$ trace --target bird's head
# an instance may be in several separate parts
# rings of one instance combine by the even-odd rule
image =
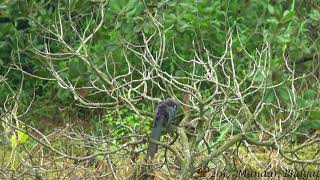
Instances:
[[[164,103],[168,106],[171,107],[175,110],[177,110],[178,106],[179,106],[177,101],[171,98],[167,98]]]

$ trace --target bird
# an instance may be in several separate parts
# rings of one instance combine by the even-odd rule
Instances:
[[[162,134],[169,132],[172,132],[174,129],[173,124],[173,120],[178,107],[178,103],[174,100],[171,98],[167,98],[167,99],[159,103],[155,110],[153,122],[152,126],[152,130],[150,138],[159,141]],[[147,153],[147,158],[153,159],[158,149],[158,145],[153,143],[149,142],[149,145]]]

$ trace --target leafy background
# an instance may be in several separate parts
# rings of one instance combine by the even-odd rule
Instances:
[[[133,43],[138,44],[143,42],[143,34],[150,35],[156,31],[149,14],[156,15],[157,19],[167,31],[166,38],[167,55],[172,61],[166,61],[162,67],[177,76],[183,76],[185,72],[177,71],[178,65],[187,71],[192,67],[177,58],[173,49],[173,43],[177,53],[182,57],[190,60],[194,55],[194,44],[203,52],[205,47],[217,56],[221,56],[224,51],[226,38],[231,31],[234,37],[233,48],[234,58],[238,62],[236,68],[240,72],[252,63],[244,54],[245,49],[251,56],[266,42],[270,45],[272,76],[269,81],[271,85],[289,77],[284,68],[284,57],[288,57],[291,63],[297,62],[295,68],[298,75],[314,73],[314,75],[301,80],[301,86],[297,87],[297,102],[300,107],[307,107],[309,111],[304,114],[309,120],[302,123],[299,131],[311,133],[320,129],[320,113],[319,86],[320,68],[313,65],[319,57],[320,19],[320,3],[316,0],[301,0],[297,1],[275,0],[214,1],[210,0],[202,0],[198,1],[190,0],[181,1],[177,0],[152,0],[148,1],[134,0],[110,0],[105,11],[106,15],[103,26],[89,43],[88,49],[95,64],[103,64],[105,56],[111,60],[109,70],[112,74],[114,68],[125,71],[122,67],[125,62],[124,53],[130,58],[135,66],[139,67],[139,61],[135,60],[135,56],[124,49],[121,39],[129,40]],[[53,127],[58,127],[65,123],[79,122],[87,127],[86,131],[93,131],[98,136],[110,132],[118,136],[124,136],[127,132],[125,126],[135,128],[142,132],[149,131],[150,119],[144,120],[124,109],[119,112],[114,112],[102,109],[90,109],[79,106],[70,92],[60,87],[56,81],[42,80],[20,72],[16,65],[20,65],[25,72],[40,77],[53,78],[42,58],[33,52],[34,48],[41,50],[44,46],[40,35],[46,34],[42,27],[48,27],[56,21],[58,11],[71,11],[73,21],[80,33],[88,26],[95,27],[97,20],[91,20],[89,15],[100,16],[97,12],[98,2],[74,0],[69,6],[65,1],[47,1],[43,0],[29,1],[5,0],[0,3],[0,75],[6,77],[11,89],[6,86],[0,86],[0,102],[4,102],[9,93],[18,92],[23,77],[24,84],[19,112],[28,109],[29,102],[34,101],[28,113],[23,117],[23,121],[27,122],[44,131],[49,131]],[[53,64],[58,69],[68,68],[62,75],[81,87],[97,76],[81,60],[75,57],[71,57],[67,60]],[[274,103],[277,95],[284,104],[289,103],[288,85],[284,84],[273,91],[268,92],[264,102]],[[108,97],[98,94],[92,95],[86,89],[80,90],[81,94],[95,100],[108,101]],[[49,49],[53,52],[68,52],[60,43],[52,43]],[[67,43],[78,47],[80,42],[74,41],[74,35],[70,33],[65,35]],[[265,111],[264,123],[269,123],[269,112]],[[249,96],[246,101],[254,103],[259,100]],[[145,110],[152,112],[152,106],[142,105]],[[160,45],[154,39],[152,51]],[[316,59],[300,63],[303,59],[312,59]],[[298,142],[301,137],[297,136],[293,140]],[[64,17],[63,23],[68,23],[68,18]],[[197,73],[201,74],[204,70],[199,68]],[[228,127],[222,134],[228,131]],[[25,143],[25,139],[19,143]]]

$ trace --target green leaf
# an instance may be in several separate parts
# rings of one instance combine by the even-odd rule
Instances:
[[[299,108],[307,108],[311,106],[308,102],[308,101],[301,97],[302,96],[297,96],[296,99],[297,104]]]
[[[308,129],[320,129],[320,120],[307,120],[303,122],[302,121],[301,127]]]
[[[288,21],[292,20],[292,19],[295,15],[295,11],[291,11],[290,9],[290,11],[286,10],[283,14],[283,16],[282,20],[284,21]]]
[[[19,131],[17,131],[18,137],[18,142],[21,144],[25,142],[29,137],[28,135],[23,132]]]
[[[139,1],[137,0],[129,0],[128,5],[127,3],[126,8],[128,11],[134,9],[135,8],[138,3],[139,5]]]
[[[110,7],[111,11],[114,11],[114,13],[120,13],[125,6],[125,1],[123,0],[110,0],[109,5],[109,9]]]
[[[27,141],[26,140],[30,137],[28,135],[23,132],[17,130],[15,134],[12,135],[10,139],[11,147],[14,148],[18,145],[23,143]]]
[[[269,90],[266,94],[265,97],[265,101],[264,99],[265,103],[270,103],[274,102],[275,98],[275,96],[273,90]]]
[[[269,4],[268,7],[267,7],[270,14],[274,14],[275,10],[274,12],[274,7],[273,6]]]
[[[232,125],[228,124],[226,125],[221,129],[223,129],[221,133],[220,134],[220,135],[217,140],[217,142],[219,142],[225,139],[225,136],[226,134],[229,130],[231,126]]]
[[[320,119],[320,111],[311,111],[310,114],[310,118],[313,119]]]
[[[311,89],[307,89],[304,93],[303,96],[305,99],[312,100],[316,98],[317,94],[317,92],[315,92],[315,91]]]
[[[263,81],[265,78],[264,74],[260,71],[257,71],[257,75],[255,76],[254,81],[261,82],[259,83],[263,82]]]
[[[281,99],[282,100],[287,103],[288,102],[290,101],[290,95],[288,89],[286,87],[282,87],[278,89],[278,92]]]

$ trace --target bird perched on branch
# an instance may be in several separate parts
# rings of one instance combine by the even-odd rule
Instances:
[[[160,138],[162,134],[173,131],[173,120],[178,106],[177,102],[170,98],[169,98],[164,101],[160,102],[158,106],[156,108],[154,116],[154,120],[153,120],[151,138],[155,140],[160,141]],[[147,158],[149,158],[153,159],[155,154],[157,151],[158,145],[150,142],[149,145],[147,153]]]

